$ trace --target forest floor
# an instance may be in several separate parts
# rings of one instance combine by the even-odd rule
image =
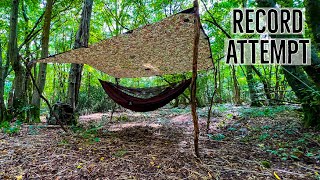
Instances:
[[[193,127],[190,109],[177,108],[171,109],[163,109],[149,113],[135,113],[127,111],[116,112],[110,123],[110,113],[102,113],[80,116],[80,127],[74,127],[66,133],[56,126],[48,126],[44,124],[30,125],[22,124],[18,133],[10,135],[0,132],[0,179],[131,179],[320,179],[320,133],[309,129],[303,129],[300,123],[302,114],[295,108],[260,108],[252,109],[244,106],[238,107],[224,105],[215,108],[212,116],[209,134],[206,134],[207,108],[198,108],[201,132],[200,137],[200,158],[196,158],[194,154],[193,137]]]

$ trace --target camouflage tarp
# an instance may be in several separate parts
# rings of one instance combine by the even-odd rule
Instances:
[[[143,77],[147,77],[157,75],[174,74],[192,71],[194,36],[194,15],[191,10],[187,10],[164,19],[159,22],[145,26],[111,38],[89,46],[90,47],[75,49],[40,60],[37,62],[72,63],[86,64],[95,68],[112,76],[120,78]],[[210,44],[207,36],[202,28],[200,36],[198,68],[200,70],[207,69],[212,67]]]

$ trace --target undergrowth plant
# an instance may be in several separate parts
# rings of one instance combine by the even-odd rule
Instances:
[[[88,140],[89,140],[90,143],[100,142],[100,138],[98,137],[99,131],[99,130],[103,128],[103,124],[101,122],[99,123],[92,123],[87,127],[85,127],[82,125],[73,126],[71,127],[72,131],[82,138]]]
[[[272,106],[270,107],[262,107],[264,108],[258,107],[253,107],[242,109],[239,110],[240,114],[240,117],[247,117],[251,118],[258,117],[273,117],[277,114],[286,111],[290,111],[294,109],[294,107],[290,106]]]
[[[23,121],[18,120],[16,121],[12,124],[9,123],[11,122],[5,121],[0,124],[0,127],[1,131],[7,134],[12,135],[17,134],[20,130],[22,122]]]

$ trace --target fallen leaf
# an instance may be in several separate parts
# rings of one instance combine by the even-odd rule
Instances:
[[[23,176],[21,175],[17,176],[15,176],[17,180],[22,180],[23,178]]]
[[[83,164],[84,163],[78,163],[80,164],[76,167],[79,169],[81,169]]]
[[[281,180],[281,179],[276,173],[275,171],[274,173],[273,173],[275,177],[277,180]]]

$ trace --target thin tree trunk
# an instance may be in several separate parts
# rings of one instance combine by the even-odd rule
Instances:
[[[255,66],[250,67],[252,68],[257,75],[258,75],[260,79],[263,84],[264,90],[269,104],[271,101],[271,95],[268,83],[266,79],[261,73]]]
[[[3,61],[2,56],[2,45],[0,41],[0,124],[5,118],[5,114],[6,108],[4,102],[4,86],[5,80],[3,74],[4,76],[4,67],[2,65]]]
[[[212,109],[214,98],[216,91],[216,89],[215,89],[211,98],[209,107],[208,112],[207,123],[206,128],[206,132],[208,135],[210,128],[210,123],[212,111]]]
[[[282,100],[280,99],[279,98],[279,93],[280,89],[279,84],[280,86],[279,81],[279,66],[274,67],[276,68],[275,75],[276,81],[274,91],[275,89],[275,99],[278,100]],[[279,102],[274,102],[277,103]]]
[[[82,47],[87,47],[88,45],[89,35],[89,31],[91,15],[92,10],[93,0],[84,0],[84,4],[83,6],[81,22],[76,37],[74,48],[75,49]],[[68,92],[69,102],[72,107],[76,112],[76,109],[78,101],[78,97],[80,88],[82,72],[83,68],[83,64],[72,64],[69,73],[69,79]]]
[[[191,93],[191,105],[192,113],[194,128],[194,143],[195,153],[198,158],[200,156],[199,151],[198,143],[199,139],[199,132],[198,117],[196,109],[197,106],[196,101],[196,90],[197,70],[198,52],[199,46],[200,28],[200,24],[199,9],[198,0],[195,0],[194,2],[195,14],[195,36],[194,40],[193,59],[193,69],[192,74]]]
[[[257,107],[261,106],[261,103],[259,101],[258,97],[259,97],[256,90],[255,83],[253,76],[253,71],[252,66],[248,65],[250,66],[246,66],[246,71],[247,75],[246,77],[248,85],[250,97],[251,102],[251,106],[259,106]]]
[[[232,70],[232,75],[234,87],[234,100],[236,105],[240,105],[241,103],[240,93],[240,89],[238,81],[236,75],[236,70],[234,65],[233,64],[231,68]]]
[[[216,70],[218,74],[217,78],[218,76],[218,82],[219,86],[217,86],[217,97],[218,101],[216,102],[221,103],[222,103],[222,84],[221,79],[224,77],[221,77],[221,72],[223,72],[223,69],[220,70],[221,64],[220,60],[219,62],[218,60],[217,65],[218,63],[217,70]],[[219,72],[218,70],[219,68]]]
[[[25,74],[25,83],[24,81],[25,88],[24,86],[26,96],[25,103],[26,104],[30,104],[31,100],[32,92],[32,87],[31,80],[27,74]],[[23,0],[22,3],[22,12],[23,18],[25,22],[26,26],[24,26],[25,36],[26,37],[28,37],[29,33],[28,31],[29,29],[29,18],[27,14],[26,9],[25,1]],[[29,60],[31,52],[30,51],[30,47],[31,41],[26,41],[25,46],[25,50],[26,64],[28,64],[30,59]],[[26,117],[24,121],[24,122],[29,123],[30,123],[30,119],[31,113],[28,109],[28,111],[26,111]]]
[[[38,75],[37,82],[39,89],[40,92],[36,91],[33,92],[32,99],[32,105],[34,106],[31,115],[32,113],[32,121],[35,122],[40,122],[40,93],[42,94],[43,92],[46,80],[46,74],[47,64],[45,63],[40,63],[39,67],[39,71]],[[53,0],[47,0],[46,8],[44,16],[44,21],[42,37],[41,46],[41,58],[45,58],[48,57],[49,51],[49,43],[50,27],[51,19],[53,4]]]
[[[88,80],[87,87],[87,97],[89,101],[91,94],[91,72],[88,72],[87,77],[87,82]],[[91,104],[91,101],[90,102]]]

